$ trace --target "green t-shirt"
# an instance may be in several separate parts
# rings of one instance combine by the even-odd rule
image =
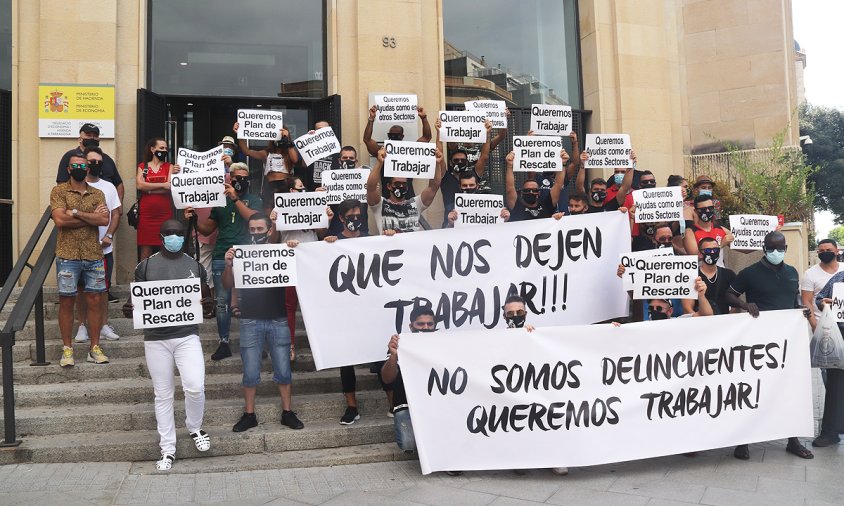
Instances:
[[[215,261],[224,259],[226,251],[234,245],[250,244],[251,238],[248,229],[248,224],[235,207],[235,201],[227,198],[225,207],[214,207],[209,217],[217,223],[219,232],[212,257]],[[256,212],[263,211],[261,198],[251,194],[245,194],[239,198],[243,203]]]
[[[798,294],[799,276],[795,268],[784,263],[778,268],[771,268],[767,266],[764,260],[760,260],[739,272],[729,287],[739,294],[745,294],[747,303],[755,303],[761,311],[789,309],[795,308]]]

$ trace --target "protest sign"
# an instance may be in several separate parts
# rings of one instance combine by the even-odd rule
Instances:
[[[730,245],[731,249],[752,250],[762,250],[765,236],[770,232],[776,230],[778,224],[778,220],[777,216],[758,215],[730,215],[730,228],[733,235],[734,239]]]
[[[327,203],[330,205],[338,204],[344,200],[349,199],[356,199],[362,202],[366,202],[367,198],[367,182],[370,172],[370,168],[358,168],[354,169],[336,169],[323,172],[323,186],[326,190],[327,194]]]
[[[572,110],[570,106],[538,104],[534,104],[531,108],[530,129],[537,135],[562,136],[568,135],[572,130]]]
[[[636,262],[641,259],[650,259],[655,257],[670,256],[674,256],[673,248],[669,247],[649,250],[625,253],[621,254],[619,263],[625,267],[625,271],[622,278],[624,289],[629,291],[634,289],[633,280],[638,277],[635,273],[637,273]]]
[[[619,254],[629,250],[629,220],[620,213],[597,213],[558,220],[542,219],[489,226],[468,227],[338,241],[332,244],[317,242],[299,244],[297,254],[297,291],[317,369],[383,360],[389,336],[407,328],[409,314],[415,306],[432,306],[439,328],[491,328],[504,325],[501,307],[508,294],[517,292],[526,299],[529,321],[536,325],[591,323],[627,314],[627,298],[616,272]],[[326,308],[331,308],[331,318],[325,318]]]
[[[485,114],[487,119],[491,120],[492,127],[496,129],[507,128],[507,114],[505,102],[500,100],[474,100],[464,102],[465,111],[481,112]]]
[[[464,111],[439,111],[439,118],[441,122],[440,133],[440,140],[444,142],[457,142],[480,143],[486,142],[485,114],[480,112]]]
[[[683,220],[683,202],[682,191],[679,186],[636,190],[633,193],[633,199],[635,203],[635,223],[655,222],[678,221]]]
[[[335,153],[339,153],[341,148],[340,143],[330,126],[321,128],[312,133],[307,133],[295,139],[294,143],[306,165],[310,165],[315,161]]]
[[[224,192],[225,176],[225,166],[221,158],[223,154],[223,146],[221,145],[205,152],[197,152],[184,148],[180,148],[177,153],[177,161],[181,169],[179,173],[171,175],[170,179],[171,187],[171,195],[176,209],[183,209],[187,207],[197,208],[222,207],[226,205],[226,200]]]
[[[386,152],[386,157],[384,162],[383,175],[387,177],[397,177],[431,179],[435,178],[436,166],[436,152],[437,148],[435,143],[430,143],[386,140],[383,145]]]
[[[200,302],[202,297],[200,277],[185,279],[138,282],[132,282],[130,288],[133,307],[133,329],[141,329],[188,325],[197,325],[203,321],[203,310]]]
[[[237,120],[239,124],[237,135],[239,139],[269,141],[281,139],[281,130],[283,127],[283,116],[282,111],[276,111],[260,109],[256,110],[239,109],[237,113]]]
[[[499,195],[471,194],[456,193],[454,203],[454,210],[457,211],[458,217],[454,224],[455,227],[462,227],[466,226],[504,223],[500,216],[501,211],[504,207],[503,196]]]
[[[530,334],[523,329],[401,334],[398,355],[422,471],[581,467],[662,456],[814,434],[810,362],[806,321],[799,310],[763,311],[756,320],[746,313],[706,317],[706,324],[692,317],[615,326],[602,325],[538,328]],[[718,332],[701,332],[702,325]]]
[[[629,274],[625,271],[625,277],[629,276],[633,289],[633,300],[656,298],[673,299],[697,299],[698,295],[694,288],[695,280],[698,275],[698,257],[693,255],[683,255],[681,256],[673,256],[642,258],[635,259],[631,262],[635,270]]]
[[[414,94],[375,94],[373,98],[374,103],[377,107],[375,122],[380,123],[399,123],[416,122],[417,118],[417,96]]]
[[[538,136],[514,136],[513,141],[513,149],[514,155],[513,172],[561,172],[564,168],[561,153],[563,147],[561,138],[553,136]]]
[[[833,301],[832,302],[831,309],[837,322],[844,323],[844,283],[833,283],[832,297]]]
[[[248,245],[234,246],[233,273],[235,288],[240,289],[296,286],[295,261],[295,250],[283,244],[264,244],[262,245]]]
[[[329,223],[326,211],[328,200],[326,192],[314,192],[280,193],[274,194],[274,209],[278,215],[276,221],[276,230],[294,230],[327,228]]]
[[[630,138],[628,134],[586,134],[585,151],[590,155],[584,167],[588,169],[595,168],[614,168],[618,167],[629,168],[633,168],[633,163],[630,158],[631,148]]]

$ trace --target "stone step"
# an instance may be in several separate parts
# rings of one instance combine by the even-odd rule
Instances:
[[[26,363],[14,364],[14,385],[94,381],[102,381],[112,379],[150,378],[145,357],[141,356],[126,358],[115,357],[112,352],[120,348],[104,345],[104,349],[109,353],[110,362],[106,365],[99,365],[84,361],[88,347],[78,346],[74,348],[76,363],[74,367],[58,367],[58,357],[50,357],[51,364],[47,366],[30,366]],[[219,361],[213,361],[206,357],[206,375],[242,373],[242,363],[241,356],[235,346],[233,356]],[[304,372],[315,371],[313,357],[308,349],[297,352],[296,360],[292,362],[293,372]],[[269,356],[262,360],[262,372],[271,376],[272,372],[272,364]]]
[[[153,392],[151,380],[144,378],[102,380],[66,383],[55,383],[36,385],[15,385],[15,401],[17,407],[93,405],[105,403],[136,403],[153,402]],[[322,371],[293,373],[293,394],[303,394],[341,392],[341,384],[338,370],[326,370]],[[242,376],[239,372],[227,374],[215,374],[206,376],[205,391],[207,399],[215,399],[238,398],[241,394],[241,384]],[[356,367],[358,391],[380,388],[376,376],[369,372],[369,367]],[[270,375],[264,375],[264,379],[258,387],[259,396],[277,395],[276,385],[271,381]],[[178,400],[183,399],[183,391],[177,386],[175,395]],[[96,367],[109,367],[108,363]]]
[[[232,433],[230,423],[221,426],[207,425],[202,428],[212,437],[212,449],[203,453],[198,451],[184,429],[178,431],[176,458],[188,458],[226,456],[260,453],[272,453],[341,447],[357,445],[387,443],[394,440],[394,429],[392,420],[384,416],[363,418],[352,426],[342,426],[335,419],[310,422],[301,430],[292,430],[279,424],[277,420],[266,420],[257,427],[242,433]],[[79,433],[27,437],[20,446],[0,451],[0,464],[27,463],[91,462],[120,461],[154,461],[160,457],[159,438],[155,430],[99,432],[84,432],[86,427],[79,427]]]
[[[417,458],[414,452],[407,453],[399,449],[394,442],[390,442],[333,448],[287,451],[281,455],[272,453],[247,454],[235,456],[221,456],[178,459],[167,474],[218,473],[258,470],[320,467],[406,460],[413,460]],[[161,474],[156,470],[154,461],[133,462],[129,474]]]
[[[18,436],[25,439],[36,436],[65,434],[71,428],[76,427],[88,432],[100,432],[148,430],[156,426],[153,402],[144,402],[136,404],[102,404],[94,405],[22,407],[16,410],[16,422]],[[339,390],[333,393],[301,394],[294,390],[293,409],[306,426],[315,421],[333,420],[337,425],[347,406],[343,395]],[[206,400],[204,424],[212,426],[228,426],[229,430],[239,420],[243,410],[242,396],[232,398]],[[362,419],[385,418],[389,410],[386,395],[377,389],[357,392],[358,407]],[[266,425],[278,424],[281,415],[280,400],[277,391],[257,399],[255,411],[259,421]],[[184,428],[184,401],[176,401],[175,406],[175,419],[177,428]]]
[[[134,329],[132,319],[122,318],[111,320],[110,322],[116,333],[121,336],[128,335],[140,335],[144,331]],[[57,320],[45,320],[44,325],[45,337],[46,341],[57,340],[61,339],[58,322]],[[25,327],[15,334],[16,342],[21,341],[35,341],[35,325],[33,321],[28,321]],[[200,335],[217,335],[217,325],[214,319],[204,321],[198,325],[199,329]],[[239,319],[232,319],[230,333],[239,331]],[[71,335],[76,336],[77,327],[75,324]]]

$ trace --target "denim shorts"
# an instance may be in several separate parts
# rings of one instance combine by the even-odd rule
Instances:
[[[411,452],[416,450],[415,438],[409,409],[405,408],[401,408],[394,411],[394,426],[396,442],[400,449],[406,452]]]
[[[291,340],[290,333],[286,318],[266,319],[252,319],[240,318],[240,347],[243,371],[242,385],[246,387],[256,387],[260,381],[261,359],[262,350],[267,346],[273,366],[273,381],[282,385],[290,384],[292,380],[290,357],[290,348]]]
[[[58,291],[59,296],[72,297],[77,295],[77,286],[81,283],[84,287],[84,291],[90,293],[102,293],[107,291],[106,285],[104,264],[102,259],[96,260],[69,260],[56,257],[56,267]]]

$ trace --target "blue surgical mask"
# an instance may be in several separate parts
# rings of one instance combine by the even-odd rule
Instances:
[[[623,183],[624,174],[620,173],[617,174],[614,174],[613,179],[615,184],[619,186]]]
[[[785,251],[775,250],[766,251],[765,254],[766,259],[773,265],[778,265],[782,263],[785,255]]]
[[[698,195],[705,196],[711,196],[712,194],[712,190],[710,189],[701,189],[698,191]]]
[[[168,235],[162,237],[163,243],[166,250],[172,253],[177,253],[181,251],[183,247],[184,243],[184,237],[180,235]]]
[[[224,147],[223,154],[229,156],[233,156],[234,154],[234,150],[230,148],[225,148]]]

